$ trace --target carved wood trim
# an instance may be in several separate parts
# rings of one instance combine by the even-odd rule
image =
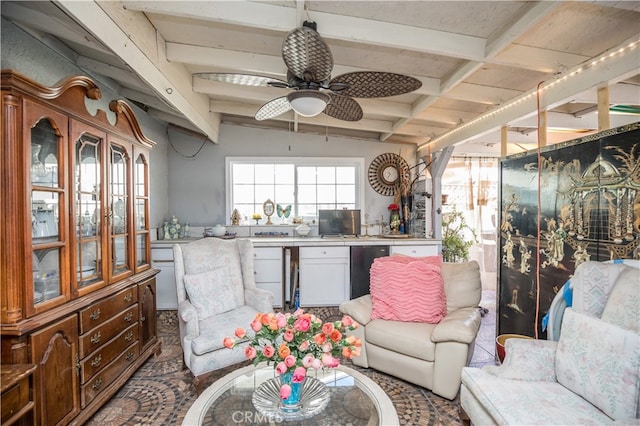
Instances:
[[[120,116],[121,115],[125,117],[133,132],[137,140],[147,148],[151,148],[155,146],[155,142],[147,138],[143,133],[134,112],[128,103],[122,100],[114,100],[109,103],[110,110],[114,112]]]
[[[53,86],[46,86],[39,83],[19,74],[12,70],[2,70],[3,86],[5,83],[5,79],[10,79],[13,86],[23,90],[27,90],[34,95],[42,99],[54,99],[59,97],[72,87],[79,86],[85,89],[85,93],[88,98],[96,100],[101,98],[102,94],[100,89],[95,82],[88,77],[84,76],[75,76],[64,79]]]

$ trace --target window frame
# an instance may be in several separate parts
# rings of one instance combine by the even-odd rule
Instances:
[[[355,167],[355,209],[359,209],[362,211],[365,204],[365,159],[362,157],[264,157],[242,156],[225,157],[225,217],[230,219],[233,209],[233,196],[232,192],[233,184],[233,177],[232,168],[233,164],[292,164],[294,168],[294,202],[296,209],[298,204],[298,184],[297,167],[339,167],[350,166]],[[273,200],[275,204],[279,201]]]

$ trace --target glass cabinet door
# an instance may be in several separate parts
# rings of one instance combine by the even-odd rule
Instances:
[[[136,257],[136,269],[150,264],[149,253],[149,247],[150,239],[148,222],[149,208],[149,198],[147,177],[148,175],[148,167],[146,158],[143,154],[139,154],[136,158],[134,169],[135,207],[135,235]]]
[[[130,209],[129,204],[128,177],[129,157],[125,147],[111,143],[110,148],[109,202],[110,214],[110,234],[111,260],[112,276],[118,275],[132,270],[129,261],[129,238],[130,234],[129,225],[129,213]]]
[[[64,188],[60,186],[61,176],[60,158],[62,157],[64,142],[57,126],[64,125],[66,129],[66,123],[57,123],[48,118],[42,118],[30,129],[31,135],[31,142],[28,148],[30,163],[29,176],[30,180],[32,261],[33,283],[33,303],[36,309],[45,302],[59,297],[68,293],[65,283],[65,276],[63,267],[66,254],[65,239],[61,233],[61,218],[65,213],[63,206],[64,200]]]
[[[104,281],[102,265],[102,217],[101,213],[102,195],[101,189],[102,185],[102,157],[101,152],[103,144],[103,137],[84,132],[75,142],[75,158],[74,183],[76,190],[75,208],[76,262],[74,271],[78,288],[83,288]]]

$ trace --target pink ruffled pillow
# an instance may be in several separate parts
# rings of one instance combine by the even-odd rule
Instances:
[[[373,305],[371,318],[412,322],[439,323],[446,314],[446,298],[443,280],[440,271],[442,260],[440,256],[432,256],[420,258],[405,256],[390,256],[375,259],[370,270],[370,291]]]

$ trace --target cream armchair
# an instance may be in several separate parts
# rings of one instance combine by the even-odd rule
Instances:
[[[361,356],[352,359],[355,365],[379,370],[431,390],[435,393],[449,399],[454,399],[459,391],[461,370],[468,364],[472,357],[476,337],[480,326],[481,318],[479,305],[482,288],[478,262],[473,261],[462,263],[443,263],[441,269],[446,297],[447,315],[437,324],[395,321],[380,319],[371,320],[372,300],[369,294],[341,304],[340,311],[351,316],[360,323],[361,327],[353,331],[354,335],[362,340]]]
[[[245,360],[242,343],[231,351],[223,346],[224,337],[233,336],[236,328],[241,327],[246,328],[258,312],[270,312],[273,308],[273,296],[271,292],[257,288],[255,284],[253,260],[253,246],[251,241],[243,239],[225,240],[214,238],[206,238],[187,244],[173,246],[180,336],[185,365],[192,372],[197,393],[201,392],[204,380],[213,371]]]

